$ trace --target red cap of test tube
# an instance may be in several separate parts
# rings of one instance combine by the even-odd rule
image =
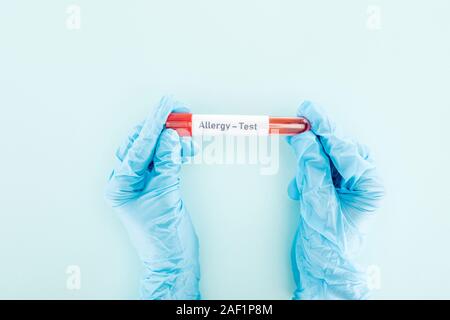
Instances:
[[[294,135],[302,133],[310,129],[310,125],[309,121],[305,118],[301,117],[268,117],[269,126],[267,134]],[[168,117],[166,123],[166,128],[170,128],[176,130],[180,136],[192,136],[192,132],[193,114],[189,113],[171,113]]]

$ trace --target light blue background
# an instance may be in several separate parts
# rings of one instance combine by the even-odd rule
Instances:
[[[81,8],[81,30],[68,30],[65,26],[67,1],[21,1],[3,1],[0,7],[0,218],[0,298],[137,298],[140,265],[123,228],[102,199],[104,185],[113,165],[113,153],[133,125],[145,117],[150,107],[165,93],[172,93],[189,104],[195,113],[209,113],[293,115],[299,102],[307,98],[322,104],[347,131],[371,147],[386,184],[387,197],[373,224],[361,259],[367,265],[377,265],[381,273],[381,288],[374,292],[373,298],[450,298],[450,217],[449,200],[450,74],[450,2],[446,0],[418,1],[349,1],[209,1],[75,1]],[[260,176],[258,166],[187,166],[183,172],[184,197],[201,239],[202,289],[204,298],[290,298],[293,289],[289,253],[297,215],[295,203],[287,198],[286,187],[295,170],[292,152],[282,142],[279,175]],[[79,265],[81,269],[81,291],[66,289],[67,265]],[[379,5],[382,11],[381,30],[372,30],[366,27],[368,5]]]

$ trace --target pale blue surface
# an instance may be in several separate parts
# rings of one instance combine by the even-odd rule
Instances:
[[[131,128],[147,114],[148,108],[168,92],[189,103],[193,112],[294,115],[300,99],[308,98],[325,106],[338,123],[371,148],[385,181],[387,197],[372,227],[362,260],[381,269],[381,289],[374,291],[374,298],[450,298],[450,257],[448,253],[450,222],[448,191],[450,152],[448,148],[450,108],[448,89],[450,81],[449,1],[413,1],[240,1],[78,1],[82,11],[81,31],[66,30],[66,7],[73,2],[55,1],[11,1],[2,3],[0,13],[0,148],[1,152],[0,215],[0,298],[138,298],[139,264],[125,231],[111,209],[103,201],[103,189],[113,164],[113,153]],[[192,215],[201,243],[202,293],[205,298],[290,298],[293,288],[289,255],[296,219],[296,204],[287,197],[286,187],[295,170],[293,154],[284,142],[281,146],[281,167],[278,176],[261,176],[257,166],[188,166],[183,171],[184,198]],[[382,29],[377,31],[366,29],[366,7],[373,4],[382,6]],[[66,290],[67,265],[80,265],[82,274],[81,291]]]

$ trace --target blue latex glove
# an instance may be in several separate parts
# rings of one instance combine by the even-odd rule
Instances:
[[[119,164],[112,174],[106,189],[106,198],[119,215],[143,264],[144,274],[141,284],[141,296],[145,299],[199,299],[199,276],[198,241],[188,213],[181,198],[179,186],[180,182],[179,176],[182,159],[193,154],[192,140],[181,139],[175,131],[163,127],[170,112],[190,112],[182,104],[164,96],[157,108],[151,114],[142,125],[137,126],[134,131],[116,153]]]
[[[293,245],[292,256],[293,269],[296,286],[293,299],[364,299],[368,297],[367,275],[356,265],[355,258],[362,240],[361,224],[377,207],[384,194],[384,190],[372,161],[366,148],[342,135],[334,123],[326,115],[323,110],[305,101],[299,108],[297,115],[307,118],[311,124],[311,131],[288,138],[288,142],[294,149],[297,161],[297,174],[288,187],[289,197],[300,202],[300,222]]]

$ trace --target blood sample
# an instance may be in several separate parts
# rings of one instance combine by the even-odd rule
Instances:
[[[241,135],[241,136],[277,134],[284,135],[294,135],[305,132],[310,129],[310,124],[306,118],[298,117],[276,117],[264,116],[242,115],[212,115],[184,113],[171,113],[166,122],[166,128],[170,128],[176,130],[180,136],[218,135]]]

